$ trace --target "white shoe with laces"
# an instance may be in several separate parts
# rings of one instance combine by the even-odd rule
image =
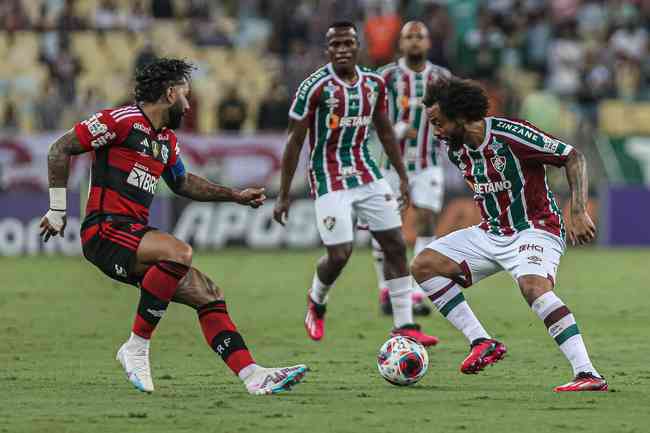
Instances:
[[[151,374],[149,360],[149,340],[139,339],[143,341],[136,343],[132,338],[122,345],[118,351],[116,358],[120,363],[124,369],[129,381],[140,391],[150,393],[154,391],[154,387]]]
[[[266,368],[260,367],[244,380],[245,385],[249,393],[255,395],[263,395],[276,394],[285,391],[291,390],[291,387],[299,383],[305,375],[308,369],[305,365],[300,364],[294,366],[282,368]]]

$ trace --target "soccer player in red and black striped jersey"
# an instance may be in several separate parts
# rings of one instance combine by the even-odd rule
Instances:
[[[304,365],[282,368],[264,368],[256,364],[241,336],[229,316],[221,289],[199,270],[192,266],[192,248],[186,243],[148,225],[149,209],[161,176],[176,194],[193,200],[206,202],[221,201],[234,202],[255,208],[261,206],[266,198],[263,189],[250,188],[240,191],[218,185],[185,170],[174,130],[180,126],[183,116],[189,109],[190,80],[193,65],[182,60],[161,58],[138,71],[135,78],[135,105],[103,110],[77,124],[50,147],[48,157],[50,208],[41,221],[41,234],[46,242],[52,236],[63,235],[66,222],[66,189],[70,156],[93,151],[91,187],[81,231],[84,257],[112,279],[139,287],[141,293],[130,338],[119,349],[117,357],[132,384],[141,391],[150,392],[154,391],[149,362],[149,345],[152,334],[171,300],[186,305],[197,311],[199,323],[207,342],[235,374],[240,377],[251,394],[272,394],[288,389],[302,379],[308,369]]]
[[[505,345],[489,336],[465,300],[461,290],[490,275],[505,270],[514,278],[527,302],[546,327],[571,365],[575,376],[569,383],[555,388],[555,392],[574,391],[606,391],[609,385],[593,366],[574,317],[570,310],[554,292],[555,276],[565,248],[565,233],[574,244],[588,243],[595,238],[596,229],[586,209],[588,184],[585,158],[578,150],[523,120],[500,117],[487,117],[488,100],[481,86],[470,80],[452,78],[429,84],[424,103],[429,107],[429,118],[439,138],[447,143],[448,155],[452,163],[457,166],[472,189],[482,215],[480,225],[456,231],[431,243],[414,259],[411,273],[444,317],[467,337],[471,347],[470,353],[460,366],[463,373],[477,373],[487,366],[500,360],[506,353]],[[547,184],[545,168],[547,164],[565,168],[571,195],[571,226],[565,228],[561,212]]]

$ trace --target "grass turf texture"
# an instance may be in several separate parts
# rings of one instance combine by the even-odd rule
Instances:
[[[391,327],[391,319],[380,316],[369,251],[357,250],[331,296],[325,339],[318,344],[307,339],[302,323],[305,306],[305,291],[320,251],[288,252],[255,252],[236,250],[196,257],[194,263],[224,288],[231,314],[260,364],[274,366],[306,362],[312,370],[303,383],[289,393],[265,397],[248,396],[242,385],[205,344],[194,312],[183,306],[171,305],[154,336],[151,359],[156,392],[150,396],[140,393],[129,384],[113,356],[128,335],[138,296],[137,289],[111,282],[81,258],[0,258],[2,285],[0,292],[0,432],[257,432],[268,431],[301,432],[501,431],[532,432],[562,431],[609,432],[647,432],[650,417],[650,367],[646,359],[649,301],[647,293],[648,251],[571,250],[562,262],[557,292],[575,314],[595,364],[610,381],[611,393],[554,394],[551,387],[570,380],[571,369],[537,317],[531,312],[507,274],[497,275],[464,292],[488,331],[508,345],[507,359],[477,376],[461,375],[457,368],[469,349],[463,337],[437,314],[421,320],[425,328],[443,339],[439,346],[430,350],[430,371],[417,386],[398,388],[386,383],[376,371],[375,355]]]

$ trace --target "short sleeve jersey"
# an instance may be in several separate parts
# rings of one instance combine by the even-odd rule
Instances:
[[[127,216],[146,224],[148,220],[150,206],[156,191],[157,184],[164,171],[180,162],[179,149],[174,131],[164,127],[156,131],[140,108],[136,105],[103,110],[76,124],[74,129],[80,143],[85,149],[94,153],[91,175],[91,185],[86,210],[86,218],[98,215],[116,215]]]
[[[496,235],[509,235],[531,228],[541,229],[563,238],[565,237],[565,229],[560,209],[547,183],[545,164],[563,166],[573,147],[540,130],[528,122],[516,119],[496,117],[486,117],[486,133],[483,143],[475,149],[464,144],[457,149],[448,148],[449,158],[461,171],[465,179],[474,191],[474,198],[480,209],[482,216],[481,228]]]
[[[317,197],[332,191],[352,188],[381,179],[382,175],[368,148],[369,128],[376,110],[387,111],[386,89],[383,78],[369,69],[356,66],[358,78],[355,84],[348,84],[337,76],[331,64],[327,64],[310,75],[298,88],[289,112],[290,117],[296,120],[308,119],[310,149],[309,178],[312,191]]]
[[[409,68],[404,58],[400,58],[397,62],[391,63],[378,70],[386,82],[389,114],[392,123],[404,122],[418,131],[417,137],[412,139],[404,138],[399,142],[401,154],[406,168],[409,173],[416,173],[427,168],[438,164],[437,152],[439,148],[439,142],[431,130],[431,125],[427,117],[425,108],[422,102],[429,81],[452,77],[448,69],[426,62],[425,67],[422,71],[417,72]],[[390,162],[386,160],[386,168],[391,168]]]

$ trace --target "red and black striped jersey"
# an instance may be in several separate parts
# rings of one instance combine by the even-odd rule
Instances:
[[[175,132],[165,127],[156,131],[146,116],[137,105],[123,107],[103,110],[76,124],[74,129],[80,143],[86,150],[93,152],[93,161],[91,175],[91,183],[86,210],[86,218],[102,215],[118,215],[131,217],[145,224],[148,222],[149,208],[152,202],[158,182],[165,169],[173,167],[180,159]]]

